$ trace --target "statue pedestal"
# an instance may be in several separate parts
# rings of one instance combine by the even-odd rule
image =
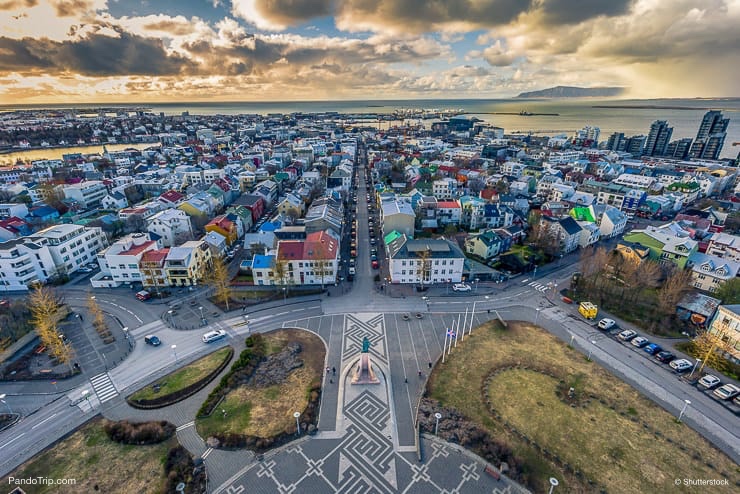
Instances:
[[[351,382],[351,384],[380,384],[380,381],[375,374],[372,365],[370,358],[369,353],[362,353],[359,361],[355,369]]]

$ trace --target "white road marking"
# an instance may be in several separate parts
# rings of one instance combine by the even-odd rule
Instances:
[[[0,449],[2,449],[20,438],[26,434],[24,433],[22,433],[17,436],[3,445],[4,446],[0,446]]]
[[[56,413],[53,414],[35,425],[31,427],[31,429],[35,429],[40,426],[44,423],[50,420],[56,416],[58,414]]]

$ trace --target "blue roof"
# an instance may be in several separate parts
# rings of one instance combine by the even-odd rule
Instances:
[[[261,231],[269,232],[273,232],[278,229],[281,228],[282,224],[280,221],[276,221],[272,222],[266,222],[258,229]]]
[[[274,263],[274,255],[254,255],[252,269],[268,268],[272,267]]]

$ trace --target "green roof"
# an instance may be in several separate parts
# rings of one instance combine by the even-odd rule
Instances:
[[[400,237],[401,237],[401,233],[398,233],[400,232],[394,230],[389,233],[384,237],[384,241],[385,245],[387,245],[395,240]]]
[[[591,212],[591,208],[587,207],[574,207],[570,212],[571,217],[578,221],[587,221],[595,224],[595,220]]]

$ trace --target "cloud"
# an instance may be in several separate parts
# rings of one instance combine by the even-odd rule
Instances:
[[[38,4],[38,0],[0,0],[0,11],[7,11],[33,7]]]
[[[105,7],[94,0],[48,0],[51,5],[55,10],[56,15],[60,17],[71,17],[90,12],[100,8]]]
[[[290,26],[296,25],[316,17],[320,17],[328,15],[332,12],[334,1],[330,0],[232,0],[232,15],[243,19],[261,29],[273,31],[281,31]]]
[[[541,13],[544,21],[547,25],[574,24],[597,17],[603,16],[610,17],[623,15],[628,13],[636,0],[619,0],[597,1],[569,0],[544,0],[538,9]]]

